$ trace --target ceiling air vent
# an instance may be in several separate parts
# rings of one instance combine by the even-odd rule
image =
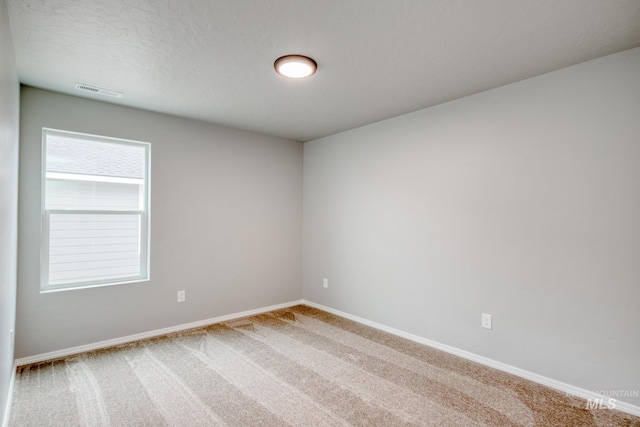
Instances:
[[[77,89],[89,92],[96,94],[120,98],[124,95],[120,92],[107,89],[100,88],[93,86],[79,83],[75,85],[76,90]]]

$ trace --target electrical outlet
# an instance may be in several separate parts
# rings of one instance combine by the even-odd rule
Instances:
[[[177,292],[177,302],[185,302],[186,298],[186,292],[185,290],[181,290]]]
[[[329,287],[328,280],[327,278],[323,278],[323,286],[324,288],[328,288]]]
[[[491,330],[492,328],[492,315],[484,313],[482,315],[482,327]]]
[[[11,352],[12,350],[13,352],[14,344],[14,330],[12,329],[11,328],[9,336],[10,342],[9,347]]]

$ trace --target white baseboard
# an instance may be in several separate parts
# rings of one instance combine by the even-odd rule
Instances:
[[[570,395],[589,400],[601,399],[605,402],[609,402],[609,397],[565,383],[491,359],[463,350],[406,332],[322,305],[308,301],[302,300],[303,304],[343,317],[388,333],[405,338],[418,343],[432,347],[457,356],[482,364],[517,376],[560,391]],[[636,416],[640,416],[640,407],[624,402],[615,400],[615,409]]]
[[[194,322],[122,337],[80,346],[26,357],[15,360],[15,366],[21,366],[49,360],[56,359],[76,354],[118,345],[186,330],[210,325],[244,317],[256,315],[267,312],[302,304],[303,300],[298,300],[285,303],[217,317]]]
[[[6,404],[4,414],[4,418],[0,425],[3,427],[8,427],[9,420],[10,416],[10,412],[12,404],[12,400],[16,374],[17,365],[14,363],[12,373],[10,380],[9,387]]]

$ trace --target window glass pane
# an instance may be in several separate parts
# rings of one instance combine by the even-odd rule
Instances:
[[[109,177],[144,179],[145,175],[145,152],[144,147],[130,144],[123,144],[114,142],[98,141],[73,135],[60,135],[48,133],[46,141],[46,171],[51,172]]]
[[[141,276],[141,256],[140,252],[141,230],[140,224],[141,214],[93,214],[51,213],[49,217],[49,286],[79,282],[92,282],[115,278],[121,279]]]
[[[80,180],[46,178],[46,209],[106,210],[138,210],[143,209],[143,185],[122,183],[88,181]]]
[[[46,192],[45,209],[121,210],[144,210],[145,149],[141,146],[97,141],[69,136],[61,136],[48,133],[46,141]]]

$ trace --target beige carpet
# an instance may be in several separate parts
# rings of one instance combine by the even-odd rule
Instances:
[[[18,368],[9,426],[16,426],[408,426],[640,426],[640,418],[607,409],[586,410],[586,402],[521,379],[306,306],[292,308],[66,358]]]

